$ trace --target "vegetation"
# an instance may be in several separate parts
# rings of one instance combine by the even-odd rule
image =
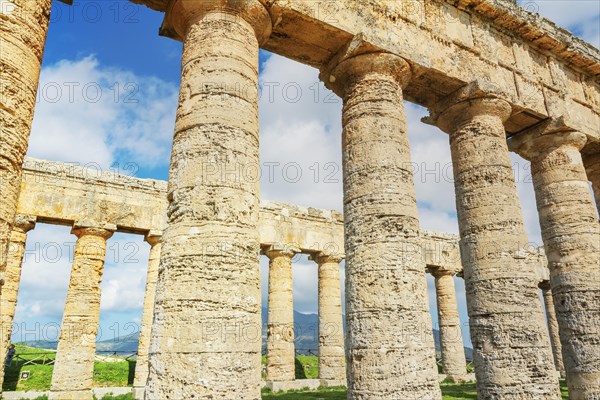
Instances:
[[[268,389],[263,390],[262,400],[346,400],[346,392],[345,388],[328,388],[326,389],[321,389],[317,391],[296,391],[272,393]]]
[[[10,367],[5,368],[5,379],[3,385],[3,391],[45,391],[50,389],[53,366],[52,364],[56,354],[54,351],[35,348],[31,348],[18,344],[16,346],[16,356]],[[97,387],[121,387],[132,386],[135,368],[135,360],[126,361],[121,359],[108,362],[95,362],[94,369],[94,385]],[[20,380],[22,372],[29,372],[29,378]],[[127,400],[125,399],[117,398],[120,400]]]
[[[50,387],[53,365],[49,364],[54,358],[55,352],[47,350],[26,347],[22,345],[17,345],[16,353],[18,357],[13,360],[12,366],[7,368],[3,388],[6,391],[47,391]],[[135,368],[135,360],[117,361],[109,359],[105,362],[99,361],[95,362],[94,371],[94,384],[98,387],[123,387],[132,386]],[[280,393],[272,393],[267,389],[263,390],[263,400],[346,400],[346,392],[345,388],[328,388],[315,391],[295,391]],[[445,381],[441,385],[444,400],[477,400],[475,384],[456,384]],[[297,356],[296,361],[296,379],[314,379],[318,377],[318,356]],[[133,400],[132,394],[116,396],[105,396],[98,400]],[[562,398],[568,400],[566,383],[561,381]],[[29,371],[29,378],[20,381],[21,372]],[[46,395],[35,400],[47,400]],[[263,366],[267,364],[263,355]]]
[[[48,363],[54,360],[55,352],[47,350],[31,348],[18,344],[16,346],[16,357],[14,358],[11,366],[5,368],[5,377],[3,385],[3,391],[42,391],[49,390],[53,366]],[[29,377],[24,380],[19,380],[21,373],[29,371]]]
[[[296,379],[317,379],[319,375],[318,372],[318,356],[306,356],[300,355],[296,357]]]
[[[296,391],[281,393],[273,393],[268,390],[263,390],[262,400],[346,400],[346,392],[345,388],[332,388],[330,389],[323,389],[316,391]],[[477,400],[476,388],[474,383],[466,384],[442,383],[441,386],[443,400]],[[565,382],[561,381],[562,400],[568,400],[568,396]]]

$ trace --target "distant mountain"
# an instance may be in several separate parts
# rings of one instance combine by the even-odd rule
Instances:
[[[304,355],[311,354],[318,354],[318,314],[304,314],[294,311],[294,327],[296,343],[295,347],[297,352]],[[264,355],[266,352],[266,344],[267,322],[268,310],[262,307],[263,352]],[[441,354],[441,349],[440,334],[439,330],[433,329],[436,353]],[[473,349],[466,347],[464,349],[467,360],[472,361]],[[346,323],[344,314],[343,319],[344,329]]]
[[[110,353],[114,352],[133,353],[137,352],[139,337],[139,332],[135,332],[135,333],[109,340],[99,341],[96,343],[97,353]],[[56,341],[26,341],[21,343],[29,347],[51,350],[56,350],[58,342]]]
[[[294,311],[294,325],[296,349],[298,353],[306,355],[311,354],[318,355],[318,314],[304,314]],[[97,353],[121,352],[126,353],[136,353],[139,339],[139,331],[132,334],[114,339],[106,340],[97,342]],[[30,347],[53,350],[57,349],[57,342],[53,341],[28,341],[23,343]],[[266,308],[262,308],[262,327],[263,335],[262,346],[263,354],[266,353],[266,344],[267,320],[268,312]],[[439,331],[434,329],[433,332],[436,352],[441,354]],[[466,347],[464,349],[467,360],[472,360],[473,349]],[[345,315],[344,317],[344,326],[345,324]]]
[[[19,343],[29,347],[42,349],[49,350],[56,350],[57,348],[57,342],[55,341],[39,340],[41,341],[27,341],[21,342]]]
[[[139,337],[140,333],[136,332],[129,335],[123,336],[115,339],[111,339],[103,341],[97,342],[97,353],[121,352],[132,353],[136,353],[138,348]]]

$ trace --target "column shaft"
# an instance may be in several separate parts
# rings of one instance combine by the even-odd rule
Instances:
[[[151,246],[148,264],[146,288],[143,307],[137,359],[136,364],[134,382],[134,398],[142,400],[148,376],[148,356],[150,344],[151,329],[154,313],[154,308],[156,293],[156,284],[158,277],[161,249],[161,236],[152,234],[145,237]]]
[[[330,385],[346,384],[346,369],[344,345],[344,330],[342,314],[340,271],[339,264],[343,260],[341,256],[319,255],[314,258],[318,264],[318,302],[319,308],[318,312],[319,320],[319,379],[332,382]]]
[[[563,361],[562,348],[560,340],[558,322],[556,316],[555,308],[551,289],[549,288],[542,289],[543,293],[545,309],[549,335],[553,353],[555,366],[561,377],[565,377],[565,371]]]
[[[2,391],[2,386],[4,379],[5,360],[10,342],[21,276],[23,259],[25,251],[27,232],[34,228],[35,224],[35,217],[17,215],[14,224],[8,249],[5,279],[5,283],[1,290],[0,301],[0,394]]]
[[[579,150],[586,141],[584,134],[574,133],[564,136],[565,143],[557,146],[558,135],[553,135],[551,148],[541,150],[541,142],[537,147],[537,155],[531,158],[532,172],[543,239],[550,272],[550,281],[561,340],[564,363],[571,400],[588,399],[600,394],[600,296],[600,227],[589,189],[588,181]]]
[[[474,359],[478,394],[481,399],[560,399],[560,394],[535,275],[532,263],[537,260],[529,254],[527,237],[507,146],[503,121],[510,115],[511,107],[506,101],[486,97],[468,98],[463,101],[451,101],[441,106],[444,110],[438,120],[439,126],[449,134],[455,181],[457,209],[461,240],[461,248],[472,342],[475,350]]]
[[[267,381],[291,381],[295,379],[295,358],[294,325],[292,269],[292,258],[295,253],[272,250],[265,252],[269,258],[268,307],[267,352],[266,377]]]
[[[342,145],[344,181],[344,212],[345,226],[347,339],[349,399],[401,399],[408,398],[437,399],[441,397],[438,382],[431,319],[428,307],[424,262],[421,253],[419,225],[403,101],[402,86],[407,83],[410,74],[408,65],[401,58],[388,54],[379,53],[354,56],[343,61],[332,71],[334,88],[344,99]]]
[[[92,399],[93,375],[97,333],[99,321],[101,292],[100,287],[104,266],[107,239],[111,237],[115,228],[106,229],[90,228],[76,228],[72,231],[78,238],[76,243],[71,274],[53,372],[51,390],[49,400]]]
[[[0,199],[0,281],[5,271],[6,265],[7,248],[17,207],[18,198],[21,187],[21,177],[23,160],[27,149],[34,109],[43,52],[49,23],[51,0],[13,0],[2,4],[0,32],[0,96],[0,185],[2,192]]]
[[[450,378],[457,382],[464,380],[466,373],[466,362],[461,328],[456,297],[456,293],[453,274],[452,273],[434,272],[435,282],[439,325],[443,368],[443,372]]]
[[[145,398],[150,399],[181,398],[260,399],[261,349],[261,304],[258,225],[259,211],[258,64],[259,42],[265,38],[257,32],[270,31],[271,19],[266,9],[258,0],[212,1],[179,0],[172,2],[168,16],[184,42],[180,99],[177,114],[170,171],[168,195],[169,203],[167,227],[164,234],[149,358],[150,369]]]

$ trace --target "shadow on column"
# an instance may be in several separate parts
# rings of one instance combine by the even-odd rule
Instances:
[[[127,360],[128,364],[128,382],[127,380],[128,386],[132,386],[134,382],[136,365],[138,363],[134,360]]]
[[[298,358],[295,358],[295,378],[298,379],[307,379],[306,372],[303,365]]]

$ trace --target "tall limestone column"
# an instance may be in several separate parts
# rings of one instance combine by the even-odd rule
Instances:
[[[559,328],[563,357],[570,397],[574,400],[597,398],[600,394],[600,229],[580,151],[587,142],[587,137],[566,127],[561,119],[552,119],[510,139],[510,147],[530,161],[542,235],[550,273],[550,281]]]
[[[346,277],[347,348],[349,399],[441,399],[438,381],[431,318],[429,314],[424,263],[421,253],[419,225],[403,101],[403,89],[410,77],[410,66],[398,56],[385,53],[360,54],[364,47],[356,39],[344,52],[340,53],[322,73],[322,79],[344,100],[342,149],[343,159]]]
[[[318,263],[318,285],[319,349],[319,376],[324,386],[337,386],[346,385],[346,371],[344,337],[344,330],[342,314],[342,303],[340,273],[339,265],[343,259],[342,255],[319,253],[312,257]]]
[[[0,87],[0,185],[1,189],[0,204],[0,286],[4,278],[7,259],[7,248],[16,211],[21,184],[22,164],[27,150],[37,91],[42,59],[48,28],[52,0],[11,0],[0,4]]]
[[[436,294],[441,347],[443,368],[443,373],[456,382],[464,381],[466,377],[466,361],[460,321],[459,317],[454,280],[454,272],[437,269],[431,272],[435,279]]]
[[[0,361],[0,394],[2,391],[2,385],[4,378],[4,369],[7,352],[10,342],[21,276],[22,266],[26,243],[27,233],[35,227],[37,217],[25,215],[17,215],[14,222],[8,249],[6,269],[5,281],[0,298]]]
[[[162,232],[158,231],[152,231],[146,235],[146,240],[151,246],[148,264],[146,288],[143,307],[137,359],[136,364],[133,388],[134,399],[143,399],[146,384],[148,376],[148,356],[152,323],[154,314],[154,308],[156,293],[156,284],[158,277],[162,239]]]
[[[169,180],[168,196],[169,202],[167,227],[164,233],[150,350],[150,371],[145,397],[149,399],[204,398],[247,400],[260,399],[261,351],[261,304],[258,225],[259,211],[258,58],[259,45],[269,37],[272,25],[269,13],[259,0],[173,0],[170,5],[163,28],[170,26],[177,37],[184,41],[180,97],[177,113]]]
[[[553,353],[555,366],[557,370],[562,378],[566,377],[563,360],[562,349],[559,333],[559,328],[555,310],[554,302],[551,288],[549,282],[547,282],[539,287],[542,289],[543,296],[549,335]]]
[[[583,156],[583,160],[586,170],[588,180],[592,182],[592,186],[594,194],[598,212],[600,213],[600,143],[596,145],[598,151],[591,154],[586,154]]]
[[[472,341],[475,349],[474,359],[478,394],[481,399],[560,399],[559,388],[538,290],[538,282],[533,264],[538,261],[530,253],[520,205],[508,151],[503,123],[511,113],[510,103],[486,93],[486,89],[475,84],[468,85],[444,99],[432,109],[432,115],[441,129],[449,134],[453,165],[462,258]]]
[[[93,374],[97,335],[100,313],[100,306],[101,294],[100,285],[104,268],[106,249],[106,242],[116,230],[115,225],[84,222],[75,223],[72,233],[77,236],[69,287],[67,295],[51,384],[50,400],[92,399]]]
[[[292,259],[299,250],[289,248],[281,249],[271,247],[263,252],[269,259],[268,304],[266,381],[291,381],[295,379],[295,357],[293,295],[292,268]]]

